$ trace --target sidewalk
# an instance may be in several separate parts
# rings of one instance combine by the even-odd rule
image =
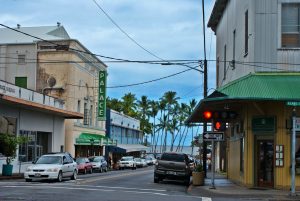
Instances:
[[[4,176],[0,175],[0,181],[3,180],[10,180],[19,179],[23,179],[24,177],[23,173],[17,174],[19,173],[15,173],[11,176]]]
[[[263,199],[271,201],[279,201],[300,200],[300,191],[296,192],[299,196],[291,196],[289,191],[271,189],[259,188],[249,188],[237,185],[232,182],[226,178],[226,175],[216,173],[214,182],[215,184],[215,189],[211,189],[211,172],[207,172],[207,179],[205,179],[205,186],[196,186],[190,185],[188,189],[188,193],[195,196],[210,197],[214,198],[218,197],[242,198],[247,198],[252,200],[259,199]]]

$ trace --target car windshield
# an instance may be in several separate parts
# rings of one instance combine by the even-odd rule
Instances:
[[[124,157],[126,158],[122,158],[121,161],[132,161],[134,159],[130,157]]]
[[[85,163],[85,159],[83,158],[77,158],[76,161],[77,164],[80,164]]]
[[[41,157],[37,160],[36,164],[62,164],[62,157],[60,156],[43,156]]]
[[[185,162],[185,159],[184,155],[174,154],[163,154],[161,158],[161,160],[171,161],[180,162]]]
[[[95,158],[89,158],[90,162],[101,162],[101,158],[97,157],[93,157]]]

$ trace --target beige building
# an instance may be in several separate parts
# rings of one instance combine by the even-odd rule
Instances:
[[[82,120],[65,120],[65,150],[76,156],[81,155],[83,156],[104,154],[104,144],[113,143],[105,137],[105,122],[103,118],[101,122],[97,120],[98,112],[98,92],[99,94],[98,82],[99,72],[105,72],[107,67],[104,63],[95,56],[78,41],[70,38],[64,27],[59,24],[56,26],[34,27],[19,27],[15,29],[43,39],[41,40],[7,29],[0,29],[0,54],[6,56],[0,58],[2,68],[0,68],[0,78],[5,81],[55,97],[62,99],[65,103],[66,110],[82,113],[84,117]]]

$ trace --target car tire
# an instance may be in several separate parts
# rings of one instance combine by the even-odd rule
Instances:
[[[77,178],[77,171],[75,169],[72,176],[71,175],[71,180],[76,180]]]
[[[62,182],[62,180],[63,176],[62,171],[59,171],[57,179],[58,182]]]
[[[31,182],[33,180],[31,179],[25,179],[26,182]]]

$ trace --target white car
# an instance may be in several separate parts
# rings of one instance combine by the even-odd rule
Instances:
[[[62,181],[64,177],[69,177],[73,180],[76,180],[78,171],[76,162],[67,154],[63,153],[60,153],[56,154],[50,154],[41,156],[34,164],[34,165],[28,167],[24,173],[24,177],[26,181],[27,182],[31,181],[34,179],[43,179],[56,180],[60,182]]]
[[[119,169],[123,169],[128,168],[136,169],[136,163],[133,157],[131,156],[125,156],[127,157],[122,157],[120,161],[118,162],[119,166]]]
[[[146,161],[144,160],[146,159],[136,158],[134,159],[136,163],[136,167],[146,167],[147,165]]]

